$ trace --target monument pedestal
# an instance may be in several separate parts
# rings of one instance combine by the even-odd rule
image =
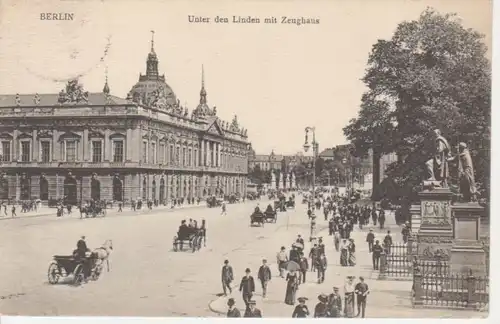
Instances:
[[[425,190],[419,193],[421,202],[420,205],[421,221],[417,236],[418,247],[417,250],[419,260],[438,261],[449,261],[453,242],[453,227],[451,221],[451,217],[452,211],[451,206],[452,192],[447,188],[432,188],[434,189]]]
[[[486,254],[480,240],[480,222],[481,216],[484,212],[484,208],[477,203],[459,203],[452,206],[453,214],[453,231],[454,243],[451,252],[451,273],[464,273],[471,274],[475,276],[486,276]]]

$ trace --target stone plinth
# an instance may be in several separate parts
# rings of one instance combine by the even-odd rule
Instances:
[[[455,273],[471,273],[475,276],[485,276],[487,267],[486,260],[486,254],[480,240],[480,222],[481,216],[484,212],[484,208],[477,203],[459,203],[452,206],[453,216],[453,229],[454,243],[451,252],[451,271]]]
[[[410,216],[411,222],[410,220],[412,234],[417,234],[420,228],[421,222],[421,208],[420,204],[416,205],[411,205],[410,210]]]
[[[452,211],[451,206],[452,192],[447,188],[433,188],[435,189],[425,190],[419,193],[420,199],[420,227],[417,236],[418,247],[417,252],[420,260],[434,260],[438,259],[444,261],[450,260],[451,249],[453,242],[453,228],[451,220]]]

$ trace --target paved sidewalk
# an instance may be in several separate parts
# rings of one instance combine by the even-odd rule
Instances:
[[[412,281],[392,281],[388,280],[378,281],[378,271],[374,271],[372,267],[371,255],[365,242],[366,234],[370,226],[360,230],[356,228],[350,236],[355,239],[357,263],[355,267],[340,267],[340,253],[335,251],[332,237],[328,235],[327,230],[322,230],[318,236],[322,236],[325,242],[328,265],[325,281],[321,284],[317,284],[317,272],[308,272],[306,276],[306,283],[300,285],[296,297],[308,297],[307,303],[312,318],[315,306],[318,302],[317,296],[322,293],[329,294],[333,292],[333,287],[338,286],[342,297],[345,279],[348,275],[363,276],[370,289],[370,294],[367,301],[366,318],[386,318],[390,317],[407,318],[424,318],[428,317],[437,318],[478,318],[484,314],[473,311],[462,311],[443,309],[413,309],[411,303],[410,294],[412,285]],[[277,275],[276,264],[274,263],[270,266],[274,276],[268,285],[268,292],[266,300],[262,298],[260,281],[257,280],[257,271],[259,264],[252,267],[252,274],[256,282],[256,293],[253,298],[263,313],[263,317],[291,317],[294,307],[285,304],[286,281]],[[227,300],[230,296],[235,299],[237,307],[244,313],[244,304],[241,294],[238,290],[240,276],[235,274],[233,293],[228,297],[220,297],[210,302],[209,308],[220,316],[225,316],[227,311]],[[378,239],[382,240],[387,230],[375,229],[375,234]],[[391,230],[394,242],[402,241],[399,231]],[[390,229],[400,228],[391,220],[388,225]],[[309,252],[310,244],[306,243],[305,253]],[[274,261],[274,257],[268,257],[268,261]]]

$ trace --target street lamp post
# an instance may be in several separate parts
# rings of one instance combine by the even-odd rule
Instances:
[[[308,151],[312,144],[313,154],[312,168],[313,173],[312,182],[312,189],[313,193],[312,197],[313,203],[313,211],[314,209],[315,186],[316,176],[315,163],[317,158],[318,152],[318,144],[315,137],[315,127],[306,127],[305,130],[305,142],[303,146],[305,152],[309,152]],[[312,131],[312,136],[313,136],[311,144],[309,144],[308,139],[308,133]]]

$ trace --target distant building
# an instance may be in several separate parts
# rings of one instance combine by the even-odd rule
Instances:
[[[335,152],[334,148],[328,148],[319,153],[319,157],[326,161],[331,161],[335,160]]]
[[[254,154],[249,157],[249,170],[252,170],[258,165],[262,171],[277,170],[283,170],[281,169],[291,170],[297,165],[304,162],[312,161],[312,157],[305,156],[300,152],[294,155],[289,155],[275,154],[274,150],[269,154]]]
[[[397,162],[398,158],[396,153],[391,153],[389,154],[383,155],[380,160],[380,166],[379,170],[380,178],[380,184],[386,177],[386,172],[391,163]],[[376,172],[376,170],[373,171]]]

